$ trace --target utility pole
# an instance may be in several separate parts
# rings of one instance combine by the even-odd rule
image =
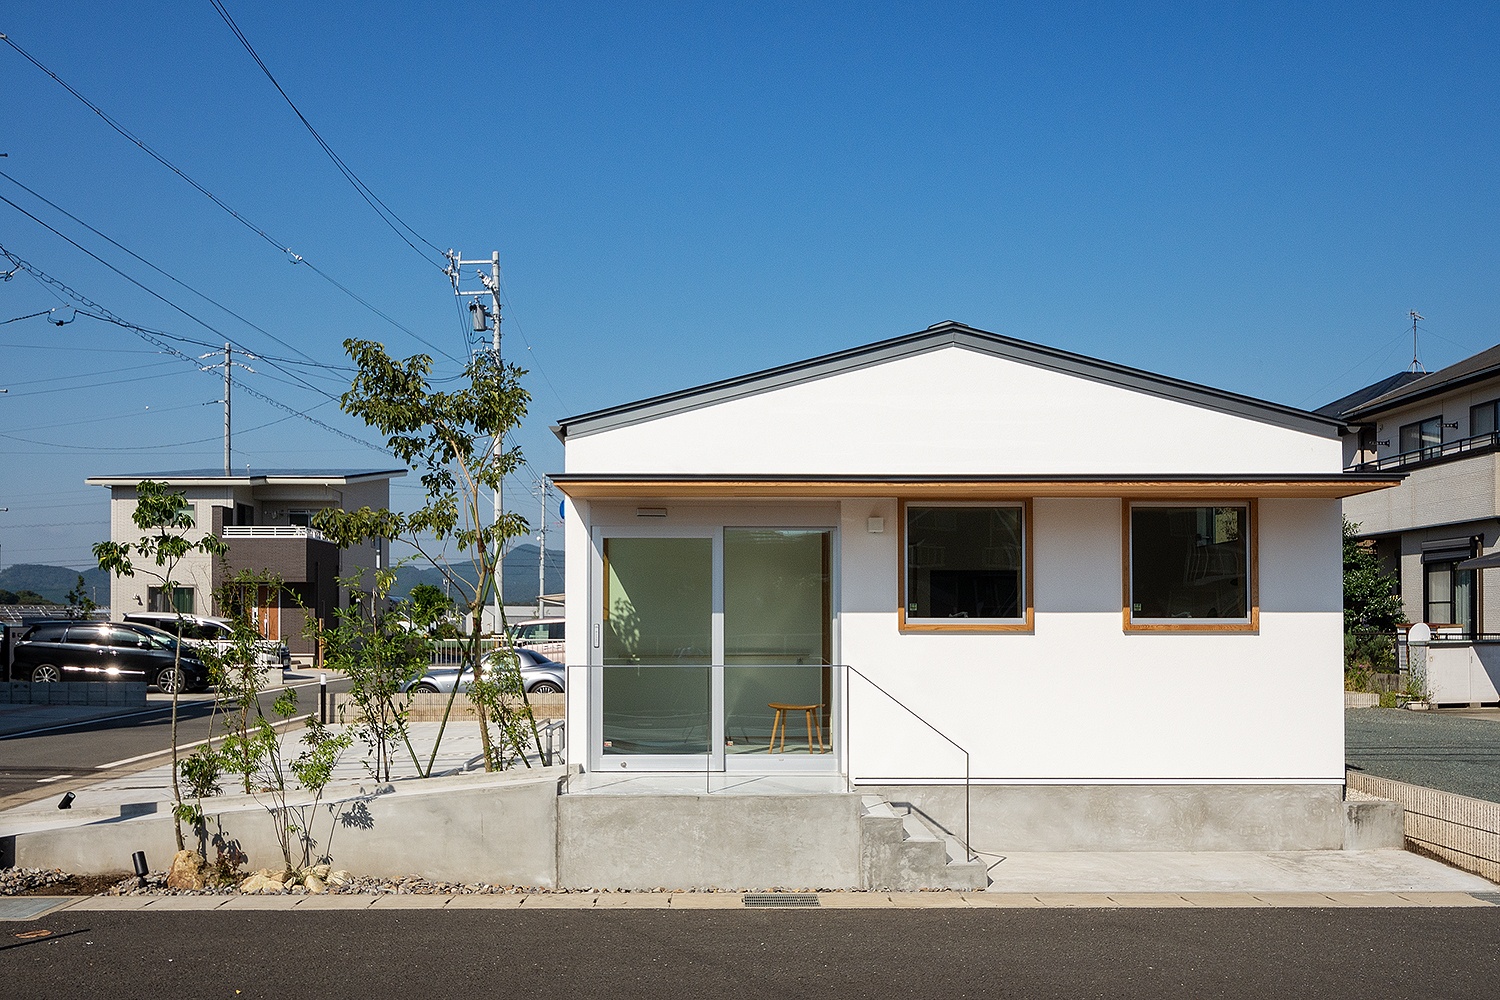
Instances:
[[[536,616],[540,618],[545,617],[544,602],[543,598],[546,591],[545,581],[547,512],[549,492],[548,485],[544,481],[540,486],[541,505],[540,516],[539,545],[539,567],[537,609]]]
[[[501,360],[501,316],[499,251],[493,251],[489,260],[463,260],[460,252],[450,249],[446,254],[448,261],[446,272],[449,276],[456,296],[470,298],[469,307],[474,333],[483,333],[487,328],[486,320],[492,318],[492,349],[497,366]],[[501,628],[503,601],[503,569],[504,547],[497,530],[494,579],[494,628],[498,632]],[[466,290],[459,288],[464,265],[476,265],[476,274],[482,285],[482,289]],[[503,516],[503,478],[494,491],[492,524],[498,528]],[[504,442],[498,434],[491,447],[497,457],[503,452]],[[488,311],[481,299],[486,295],[491,299]],[[487,263],[491,266],[487,275],[480,265]]]
[[[236,366],[254,374],[254,369],[232,360],[232,344],[225,342],[222,353],[223,360],[217,364],[204,366],[203,370],[210,370],[214,367],[223,366],[224,394],[221,402],[223,406],[223,460],[224,474],[227,479],[231,474],[231,427],[232,369]],[[200,361],[216,356],[219,352],[200,355]],[[242,351],[247,357],[254,357]]]

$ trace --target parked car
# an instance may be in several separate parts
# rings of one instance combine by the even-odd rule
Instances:
[[[517,646],[533,649],[551,658],[564,656],[566,651],[565,636],[565,618],[541,618],[520,622],[511,628],[512,642]]]
[[[565,688],[565,666],[549,659],[533,649],[517,648],[515,652],[520,662],[520,670],[523,687],[530,694],[549,694],[562,693]],[[461,681],[459,667],[433,668],[421,677],[404,685],[402,689],[423,693],[450,693],[457,681],[460,691],[466,691],[473,678],[472,670],[464,669]],[[498,650],[486,654],[486,670],[496,659]]]
[[[207,690],[210,674],[205,663],[184,644],[174,673],[174,659],[178,659],[177,638],[165,632],[142,624],[67,620],[53,620],[30,625],[15,643],[12,677],[37,683],[65,681],[142,681],[153,684],[165,692]]]
[[[211,649],[221,654],[228,652],[233,647],[233,623],[225,618],[167,612],[138,612],[124,614],[125,621],[154,627],[181,638],[187,647]],[[257,665],[263,668],[274,670],[289,670],[291,663],[289,649],[285,641],[262,639],[255,643]]]

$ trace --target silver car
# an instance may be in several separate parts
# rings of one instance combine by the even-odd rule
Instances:
[[[528,648],[516,648],[514,652],[519,660],[522,683],[525,691],[532,694],[556,694],[565,691],[565,667]],[[463,670],[461,680],[459,667],[440,667],[431,669],[421,677],[402,686],[402,690],[420,693],[450,693],[457,682],[460,691],[467,691],[474,675],[471,670]],[[486,667],[495,662],[499,651],[486,654]]]

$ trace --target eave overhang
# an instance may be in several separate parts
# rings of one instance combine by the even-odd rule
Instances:
[[[548,478],[571,499],[698,499],[743,498],[778,499],[881,497],[1009,500],[1039,497],[1082,497],[1139,499],[1298,498],[1336,499],[1393,487],[1401,482],[1405,474],[1310,474],[1226,476],[1177,475],[971,476],[706,476],[561,473]]]

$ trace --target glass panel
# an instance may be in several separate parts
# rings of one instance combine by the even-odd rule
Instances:
[[[1248,508],[1232,507],[1133,507],[1131,513],[1131,619],[1244,619],[1248,617]]]
[[[1022,508],[1018,506],[993,507],[975,506],[907,507],[907,619],[946,619],[1015,620],[1022,617],[1023,597],[1021,587],[1023,556]]]
[[[1476,436],[1495,433],[1497,429],[1497,402],[1491,401],[1471,408],[1470,423],[1470,436]]]
[[[724,529],[724,693],[726,753],[823,752],[830,746],[828,729],[831,682],[831,648],[830,533],[820,530]]]
[[[710,668],[712,645],[712,540],[708,538],[608,538],[604,540],[603,673],[601,698],[604,754],[703,754],[709,752],[711,739]]]
[[[1474,612],[1476,604],[1475,598],[1474,575],[1473,570],[1460,570],[1454,569],[1453,576],[1453,604],[1454,616],[1453,621],[1463,627],[1465,633],[1472,634],[1475,630]]]

